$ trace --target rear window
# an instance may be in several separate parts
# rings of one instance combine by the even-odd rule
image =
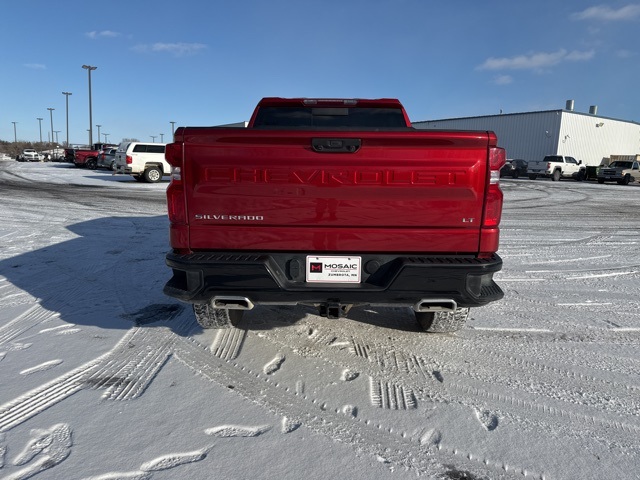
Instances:
[[[133,147],[133,152],[159,153],[165,153],[165,145],[149,144],[138,144]]]
[[[402,110],[396,108],[320,107],[261,107],[258,112],[254,124],[254,128],[335,128],[370,129],[407,128]]]

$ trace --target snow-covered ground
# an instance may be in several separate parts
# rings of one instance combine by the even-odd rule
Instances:
[[[326,320],[305,307],[257,308],[247,313],[238,329],[201,331],[187,307],[161,294],[169,274],[164,262],[168,239],[164,199],[165,182],[150,186],[108,172],[79,170],[68,164],[0,162],[0,478],[93,479],[325,479],[422,478],[639,479],[640,463],[640,187],[588,183],[517,180],[504,180],[505,202],[500,253],[505,267],[496,280],[507,293],[502,301],[473,311],[468,328],[454,335],[423,334],[408,309],[363,308],[350,311],[350,319]]]

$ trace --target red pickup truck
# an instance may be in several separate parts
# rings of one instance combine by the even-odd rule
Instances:
[[[448,332],[460,329],[467,319],[470,307],[481,306],[504,297],[493,276],[503,265],[497,254],[503,195],[499,185],[500,171],[506,156],[492,131],[425,131],[412,128],[404,108],[397,99],[358,100],[263,98],[256,107],[247,128],[219,127],[180,127],[166,150],[166,159],[172,166],[172,178],[167,193],[171,249],[165,260],[174,273],[163,289],[167,295],[192,304],[197,321],[204,328],[229,326],[240,318],[243,312],[261,304],[301,304],[316,307],[320,315],[335,319],[346,315],[352,306],[369,305],[411,307],[425,331]]]
[[[75,150],[73,162],[76,167],[82,167],[90,169],[96,169],[98,164],[98,158],[104,149],[117,147],[117,145],[102,143],[95,143],[91,148],[80,148]]]

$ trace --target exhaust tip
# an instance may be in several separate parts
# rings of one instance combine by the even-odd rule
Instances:
[[[414,305],[413,309],[417,312],[454,312],[457,308],[457,304],[454,300],[450,299],[422,299]]]
[[[215,308],[222,308],[234,310],[250,310],[254,308],[254,304],[246,297],[228,296],[215,296],[212,301],[212,306]]]

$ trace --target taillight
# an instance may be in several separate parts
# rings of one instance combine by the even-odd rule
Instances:
[[[500,176],[500,169],[506,164],[506,154],[504,148],[495,147],[489,148],[489,165],[490,169],[489,178],[489,185],[486,193],[484,205],[484,214],[482,226],[491,228],[499,226],[502,211],[503,199],[503,193],[499,186]]]
[[[182,143],[172,143],[165,146],[165,157],[168,163],[172,166],[171,171],[171,180],[167,190],[167,201],[169,221],[173,224],[186,224],[187,222],[184,188],[181,172],[182,170]]]
[[[126,163],[128,164],[132,164],[133,161],[131,156],[127,155],[126,158]]]
[[[171,181],[166,191],[167,197],[168,216],[171,224],[187,224],[183,185],[181,181],[177,181],[172,177]]]
[[[166,145],[165,150],[165,158],[167,162],[171,165],[175,167],[182,167],[183,153],[182,151],[183,147],[182,143],[177,143],[173,142]]]

